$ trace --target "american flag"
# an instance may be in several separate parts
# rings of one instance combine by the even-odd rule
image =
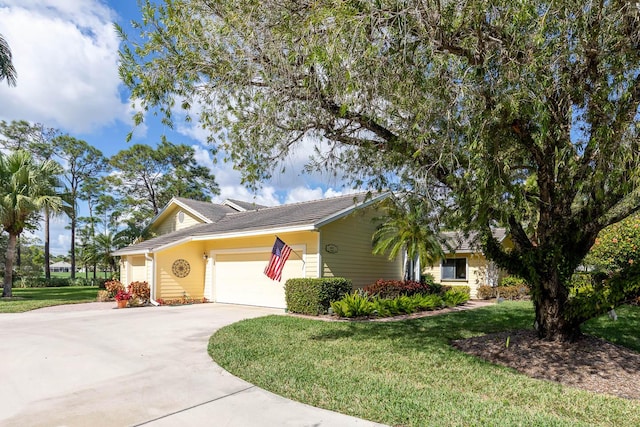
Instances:
[[[291,252],[291,248],[283,242],[280,238],[276,237],[276,240],[273,247],[271,257],[269,263],[264,271],[265,275],[266,275],[273,280],[281,281],[282,272],[284,265],[288,258]]]

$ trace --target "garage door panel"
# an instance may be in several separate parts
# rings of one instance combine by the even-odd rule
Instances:
[[[216,255],[214,284],[217,302],[285,308],[284,284],[288,278],[302,277],[302,261],[291,257],[284,266],[281,282],[273,281],[264,275],[264,270],[269,261],[271,254],[267,253],[254,253],[220,254]]]

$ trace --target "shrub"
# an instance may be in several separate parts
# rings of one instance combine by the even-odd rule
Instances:
[[[285,284],[285,296],[287,308],[289,312],[313,315],[317,315],[322,313],[326,313],[332,302],[340,299],[346,294],[352,290],[353,286],[351,281],[344,278],[335,277],[333,278],[299,278],[287,280]]]
[[[336,315],[343,317],[357,317],[368,316],[372,314],[374,310],[374,305],[364,293],[360,291],[356,291],[345,295],[342,299],[331,302],[331,307]]]
[[[426,273],[422,275],[421,276],[420,282],[427,285],[431,286],[435,283],[435,279],[433,275],[430,273]]]
[[[124,291],[124,285],[120,282],[116,280],[112,280],[105,282],[105,289],[108,293],[110,298],[114,298],[118,293],[120,291]]]
[[[528,288],[528,283],[523,279],[519,277],[515,276],[507,276],[503,278],[502,278],[499,284],[500,287],[522,286],[527,286]]]
[[[595,267],[599,270],[610,272],[618,272],[632,267],[635,263],[640,262],[640,214],[637,213],[628,217],[617,223],[611,225],[600,231],[596,240],[589,253],[585,259],[584,263]]]
[[[441,296],[436,294],[431,294],[425,295],[419,294],[414,296],[416,300],[416,306],[418,310],[423,310],[428,311],[438,309],[443,307],[444,303]]]
[[[471,290],[469,286],[463,285],[451,285],[453,286],[448,286],[446,290],[454,290],[458,292],[462,293],[466,295],[468,300],[470,298],[470,294]]]
[[[486,299],[495,298],[496,294],[495,292],[495,288],[491,286],[484,285],[477,288],[477,297],[480,299]]]
[[[137,301],[134,303],[139,304],[145,304],[149,302],[150,296],[150,289],[148,284],[146,281],[142,282],[137,281],[131,283],[128,287],[129,291]]]
[[[469,299],[469,294],[463,289],[449,289],[442,294],[442,299],[444,306],[449,307],[454,307],[466,303]],[[463,288],[462,286],[457,288]]]
[[[15,282],[13,286],[18,286],[24,288],[31,288],[54,287],[66,287],[72,285],[72,281],[68,278],[56,277],[52,277],[49,279],[42,277],[34,277],[22,276],[19,281]]]
[[[502,286],[495,288],[496,296],[497,297],[509,300],[517,300],[525,298],[530,294],[530,288],[526,285],[520,285],[518,286]]]
[[[109,296],[109,292],[105,290],[99,290],[97,295],[97,299],[95,299],[99,302],[106,302],[111,301],[114,299]]]
[[[426,294],[431,292],[431,285],[427,283],[422,283],[414,281],[386,280],[380,279],[373,284],[365,287],[363,291],[372,296],[377,296],[381,298],[394,298],[403,295],[411,296],[420,293]]]

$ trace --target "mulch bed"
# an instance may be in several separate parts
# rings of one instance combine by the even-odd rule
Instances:
[[[630,399],[640,399],[640,353],[592,336],[585,336],[575,343],[571,343],[539,340],[534,330],[520,330],[486,335],[452,342],[453,346],[462,351],[499,365],[510,367],[530,377],[557,382],[569,386]],[[507,337],[510,343],[507,348]]]

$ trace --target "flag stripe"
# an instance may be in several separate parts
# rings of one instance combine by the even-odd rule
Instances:
[[[263,273],[273,280],[281,281],[282,272],[284,265],[288,258],[291,252],[291,248],[287,245],[280,239],[277,236],[273,248],[271,257],[269,263],[265,269]]]

